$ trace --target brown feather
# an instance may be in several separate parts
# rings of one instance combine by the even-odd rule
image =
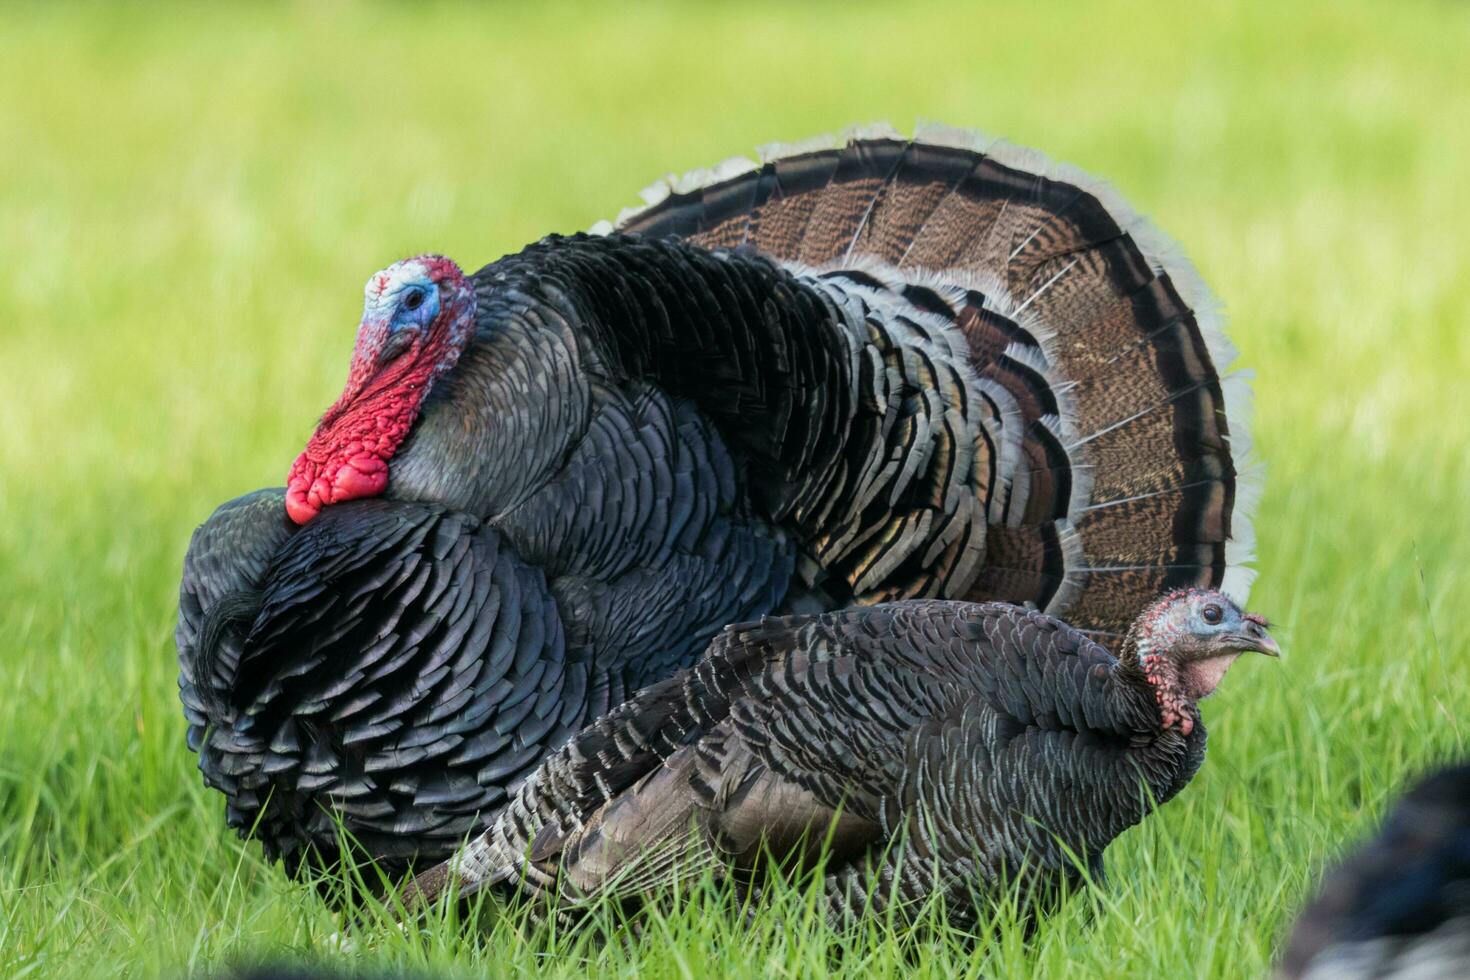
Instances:
[[[751,245],[781,260],[811,266],[868,270],[877,263],[915,306],[950,323],[963,337],[976,377],[997,387],[952,429],[919,415],[890,415],[894,444],[926,454],[916,470],[873,458],[830,478],[864,508],[885,488],[894,501],[909,491],[926,494],[928,511],[860,512],[827,508],[811,548],[828,566],[842,565],[858,600],[937,594],[954,584],[962,557],[983,548],[985,568],[972,577],[965,595],[1037,603],[1102,631],[1121,631],[1158,584],[1221,586],[1232,560],[1225,552],[1233,537],[1248,539],[1248,523],[1237,510],[1239,450],[1222,380],[1227,364],[1216,363],[1208,333],[1165,265],[1187,278],[1196,301],[1209,302],[1185,263],[1142,246],[1157,236],[1110,193],[1034,154],[941,132],[911,140],[884,133],[854,136],[843,145],[771,157],[754,170],[697,192],[703,211],[691,211],[692,194],[677,195],[622,220],[623,230],[682,235],[707,247]],[[966,476],[992,527],[963,531],[944,495],[952,493],[959,433],[974,452]],[[923,519],[929,522],[924,567],[911,559],[885,564]],[[931,371],[901,379],[918,389],[945,382]],[[941,436],[932,441],[920,436],[916,424],[928,424]],[[1072,534],[1081,547],[1061,547]]]

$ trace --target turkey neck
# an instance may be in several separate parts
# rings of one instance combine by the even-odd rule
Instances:
[[[1156,649],[1150,633],[1141,617],[1132,624],[1119,649],[1117,673],[1120,679],[1143,692],[1157,707],[1157,720],[1163,730],[1178,726],[1182,735],[1189,736],[1193,730],[1201,728],[1195,699],[1189,693],[1176,660],[1166,652]]]
[[[454,370],[445,375],[425,399],[418,420],[391,462],[387,496],[399,499],[431,501],[490,520],[521,503],[544,482],[587,428],[592,396],[587,380],[576,368],[576,343],[566,324],[546,315],[523,295],[488,288],[484,280],[476,280],[478,313],[475,332]]]
[[[1126,756],[1128,762],[1112,785],[1121,794],[1113,799],[1114,812],[1126,816],[1115,829],[1118,833],[1173,797],[1196,775],[1204,760],[1207,734],[1194,706],[1179,694],[1178,673],[1173,661],[1153,651],[1144,632],[1135,621],[1118,648],[1118,663],[1113,672],[1117,681],[1132,693],[1142,731],[1134,738]],[[1147,802],[1136,794],[1136,778],[1147,781],[1152,799]],[[1179,720],[1188,717],[1187,727]]]
[[[1145,675],[1141,662],[1144,652],[1141,647],[1146,645],[1140,623],[1136,619],[1131,625],[1117,649],[1118,669],[1119,676],[1132,682],[1143,682]]]
[[[427,397],[418,423],[393,460],[387,494],[405,499],[430,499],[491,519],[523,502],[554,472],[587,429],[597,388],[650,382],[697,403],[744,458],[763,510],[778,519],[792,507],[804,473],[825,472],[841,447],[842,413],[851,397],[855,345],[834,323],[859,331],[827,296],[758,254],[712,252],[687,244],[625,236],[592,237],[548,238],[476,272],[477,319],[475,336],[460,360]]]

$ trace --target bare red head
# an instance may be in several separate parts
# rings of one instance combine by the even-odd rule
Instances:
[[[327,505],[383,493],[387,486],[390,460],[410,430],[433,383],[454,366],[472,334],[475,312],[474,291],[458,266],[443,256],[427,255],[401,261],[372,276],[365,289],[365,303],[345,390],[324,416],[288,474],[286,508],[291,519],[303,525]]]

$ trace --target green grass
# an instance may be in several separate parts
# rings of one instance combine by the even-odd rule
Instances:
[[[1463,73],[1470,7],[1454,3],[1003,4],[629,7],[267,6],[7,6],[0,50],[0,975],[153,975],[212,970],[243,957],[314,955],[473,974],[800,976],[830,968],[854,975],[1259,976],[1323,864],[1373,825],[1406,778],[1464,751],[1470,706],[1470,230],[1470,136]],[[1226,304],[1244,365],[1255,368],[1257,452],[1268,463],[1252,604],[1282,622],[1289,659],[1240,665],[1205,711],[1213,742],[1205,769],[1182,796],[1112,847],[1108,889],[1077,897],[1029,938],[1004,923],[975,943],[939,931],[908,938],[880,926],[837,957],[791,891],[751,929],[699,891],[626,943],[497,925],[476,939],[447,923],[407,937],[370,924],[347,955],[326,942],[339,923],[307,888],[289,883],[223,828],[221,799],[203,787],[184,743],[172,639],[179,562],[190,531],[220,500],[281,479],[316,417],[340,389],[366,275],[399,256],[437,248],[473,267],[551,231],[571,231],[617,211],[650,179],[748,149],[881,117],[907,127],[919,116],[998,132],[1108,177],[1182,243]]]

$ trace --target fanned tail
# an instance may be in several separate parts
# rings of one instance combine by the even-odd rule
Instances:
[[[946,554],[942,534],[923,559],[943,573],[966,578],[965,597],[1033,604],[1096,631],[1121,633],[1143,605],[1165,589],[1189,585],[1221,587],[1243,601],[1252,577],[1247,420],[1249,390],[1244,375],[1227,373],[1234,356],[1209,291],[1174,245],[1102,183],[1037,153],[956,130],[923,126],[912,140],[880,126],[761,151],[760,161],[737,160],[655,185],[643,194],[648,206],[620,214],[616,230],[658,238],[676,237],[710,248],[759,250],[799,275],[888,295],[888,302],[868,302],[889,319],[942,320],[973,366],[970,395],[986,404],[967,419],[968,439],[993,478],[973,481],[987,525],[973,571],[959,571],[968,541]],[[894,596],[891,590],[856,594],[863,602]]]

